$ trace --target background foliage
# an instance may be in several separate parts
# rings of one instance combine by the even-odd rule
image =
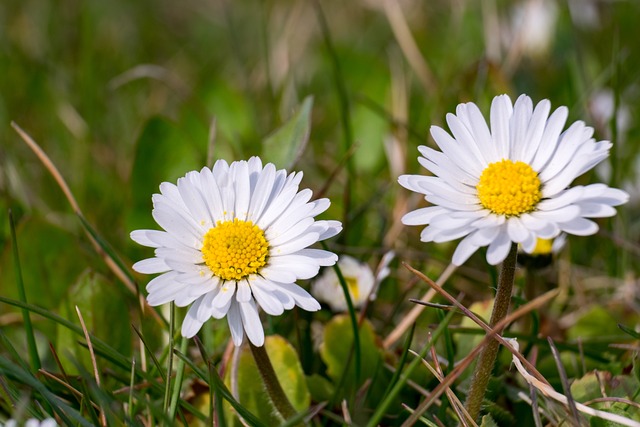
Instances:
[[[259,155],[279,166],[305,170],[303,185],[333,200],[326,218],[342,218],[346,230],[330,246],[335,252],[353,255],[375,267],[384,253],[393,248],[397,256],[435,279],[449,262],[454,244],[421,245],[418,228],[400,226],[399,217],[422,202],[398,186],[395,179],[402,173],[419,173],[416,146],[433,143],[427,134],[430,124],[443,125],[445,116],[460,102],[475,101],[485,113],[494,95],[527,93],[536,101],[548,97],[554,107],[568,105],[571,120],[582,119],[596,128],[596,137],[615,142],[609,162],[578,180],[583,183],[597,180],[629,190],[632,199],[614,219],[602,221],[599,235],[572,239],[549,268],[521,270],[519,298],[529,299],[551,287],[560,287],[560,296],[533,316],[540,338],[534,341],[539,370],[561,391],[559,374],[545,340],[550,335],[558,342],[568,377],[588,383],[593,368],[608,378],[624,378],[637,399],[638,385],[630,374],[637,356],[637,336],[620,330],[618,323],[637,329],[640,303],[638,280],[638,168],[640,128],[637,121],[640,38],[636,37],[640,6],[636,1],[400,1],[182,1],[8,0],[0,3],[0,286],[2,297],[19,299],[8,212],[14,213],[22,274],[28,302],[79,325],[75,309],[78,305],[92,334],[109,345],[108,356],[98,358],[105,380],[102,394],[91,385],[91,365],[84,338],[49,318],[33,314],[35,335],[43,368],[59,374],[62,365],[82,394],[97,402],[111,402],[113,426],[129,415],[131,424],[149,416],[162,421],[162,386],[149,386],[166,366],[135,377],[139,402],[131,408],[125,405],[129,394],[116,391],[129,385],[130,361],[145,351],[131,325],[139,330],[149,348],[166,365],[166,324],[140,308],[139,300],[103,262],[55,181],[11,127],[13,120],[36,140],[61,171],[89,223],[127,266],[151,254],[128,239],[131,229],[156,228],[151,217],[151,195],[161,181],[171,181],[220,157],[232,161]],[[379,344],[412,307],[407,298],[420,296],[427,289],[396,262],[367,315],[362,376],[376,381],[364,397],[358,393],[363,383],[343,385],[357,424],[369,419],[393,374],[384,365],[398,366],[402,345],[384,352]],[[267,331],[285,336],[300,359],[313,403],[330,400],[340,379],[333,369],[338,354],[316,346],[341,323],[326,308],[316,315],[300,312],[264,320]],[[11,416],[15,401],[26,412],[39,415],[49,407],[29,404],[31,395],[52,403],[17,367],[27,359],[24,321],[17,307],[0,303],[2,372],[1,419]],[[497,273],[477,253],[447,284],[450,293],[464,292],[466,306],[490,297]],[[493,394],[495,420],[507,426],[515,418],[531,425],[531,408],[513,396],[514,373]],[[216,366],[228,362],[226,321],[210,321],[201,336],[207,353]],[[97,416],[85,400],[73,397],[67,389],[39,374],[41,383],[88,419]],[[408,415],[399,402],[416,407],[420,394],[407,387],[391,406],[382,423],[399,424]],[[183,398],[198,407],[207,385],[187,368]],[[436,310],[426,310],[419,320],[412,348],[422,348],[429,326],[440,321]],[[552,23],[512,24],[520,12],[532,20],[535,3],[552,12]],[[452,328],[457,360],[464,356],[472,331]],[[340,408],[329,405],[322,411],[324,423],[342,423]],[[411,378],[427,391],[437,384],[426,370]],[[206,372],[198,350],[189,347],[189,352]],[[141,294],[149,278],[135,276]],[[59,365],[49,345],[58,351]],[[318,335],[314,328],[329,325]]]

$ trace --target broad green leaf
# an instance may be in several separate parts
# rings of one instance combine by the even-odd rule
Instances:
[[[312,397],[314,401],[319,402],[325,401],[329,401],[332,397],[334,392],[334,387],[332,383],[327,379],[317,374],[312,374],[306,378],[307,382],[307,386]]]
[[[204,150],[207,141],[192,141],[188,132],[183,131],[168,119],[161,117],[152,117],[145,125],[136,144],[135,156],[131,176],[131,208],[128,213],[127,224],[127,230],[154,227],[154,223],[151,216],[151,195],[159,192],[158,186],[164,181],[175,183],[177,179],[192,170],[198,170],[204,166]]]
[[[226,385],[231,389],[230,376],[231,369],[237,368],[237,380],[238,401],[247,409],[268,425],[278,425],[282,423],[282,419],[278,416],[266,392],[259,372],[249,348],[245,346],[240,349],[237,367],[231,366],[227,371],[225,381]],[[280,383],[293,406],[298,411],[306,411],[310,404],[310,396],[305,377],[297,354],[292,346],[281,336],[274,335],[266,337],[265,347]],[[240,422],[228,403],[224,403],[226,418],[229,426],[241,426]]]
[[[362,384],[355,384],[355,375],[353,359],[350,355],[353,343],[353,336],[352,325],[348,315],[336,315],[325,327],[323,341],[320,347],[320,355],[327,367],[327,374],[335,384],[339,383],[347,366],[347,362],[351,360],[348,366],[345,383],[345,391],[352,390]],[[381,362],[381,352],[376,343],[376,336],[370,323],[366,321],[360,326],[361,364],[361,378],[373,378]]]
[[[598,398],[604,397],[603,392],[609,397],[631,398],[638,389],[640,384],[634,376],[630,375],[620,375],[612,376],[611,372],[603,371],[593,371],[572,382],[571,387],[571,394],[576,401],[583,402]]]
[[[576,323],[568,329],[567,334],[568,339],[574,339],[592,337],[598,337],[615,336],[620,334],[617,323],[608,310],[601,306],[594,305],[577,319]]]
[[[302,154],[308,142],[309,138],[311,122],[311,112],[313,104],[313,96],[308,96],[304,100],[294,115],[284,124],[265,139],[263,143],[262,156],[264,160],[274,163],[279,168],[291,169]]]

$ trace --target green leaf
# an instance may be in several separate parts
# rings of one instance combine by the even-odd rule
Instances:
[[[161,117],[153,117],[146,124],[137,140],[134,161],[131,176],[131,209],[128,213],[127,222],[127,230],[155,227],[151,214],[151,195],[159,192],[158,187],[164,181],[175,183],[179,177],[183,176],[189,171],[199,169],[204,165],[203,156],[206,140],[193,142],[188,134],[184,132],[168,119]]]
[[[266,337],[265,342],[266,349],[281,386],[294,408],[299,412],[307,410],[311,400],[305,377],[297,354],[292,346],[282,337],[275,335]],[[245,346],[240,349],[240,354],[237,360],[238,366],[231,366],[225,379],[225,383],[230,387],[230,373],[233,369],[237,369],[237,381],[238,401],[245,408],[254,414],[267,425],[280,425],[283,421],[278,416],[266,392],[259,372],[249,348]],[[225,417],[228,421],[228,426],[241,426],[239,420],[231,410],[230,405],[225,402]]]
[[[335,389],[332,383],[327,379],[318,374],[313,374],[306,377],[307,382],[307,386],[312,397],[314,401],[320,402],[325,401],[329,401],[332,397]]]
[[[568,329],[567,336],[569,339],[573,339],[593,337],[600,337],[615,336],[619,334],[617,324],[615,320],[607,309],[601,306],[595,305],[590,309],[583,313],[573,326]]]
[[[636,339],[640,339],[640,333],[624,325],[620,324],[618,324],[618,327],[623,331],[632,337]]]
[[[284,124],[265,139],[263,143],[262,158],[266,161],[272,162],[279,168],[291,169],[302,154],[308,142],[311,124],[311,112],[313,104],[313,97],[309,96],[305,98],[295,114]]]
[[[350,354],[353,343],[353,333],[351,321],[348,315],[336,315],[325,327],[323,341],[320,347],[320,355],[327,367],[327,374],[336,385],[341,379],[346,368],[348,367],[344,389],[346,393],[361,385],[355,383],[353,360],[347,367],[348,362],[351,358]],[[373,378],[381,361],[381,355],[380,350],[376,344],[376,336],[370,323],[365,320],[359,329],[361,352],[361,378]]]
[[[482,421],[480,427],[498,427],[498,426],[491,416],[492,415],[487,414],[482,417]]]

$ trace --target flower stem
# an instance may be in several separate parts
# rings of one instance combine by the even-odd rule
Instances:
[[[496,340],[490,340],[480,354],[475,368],[473,373],[470,387],[465,406],[472,419],[477,420],[486,390],[497,356],[499,348],[499,342]],[[517,256],[517,244],[513,243],[508,255],[503,262],[491,317],[490,324],[492,328],[500,321],[505,318],[508,313],[514,280]],[[502,331],[496,331],[499,335]]]
[[[250,348],[255,361],[269,396],[276,409],[283,419],[287,420],[296,415],[296,411],[293,407],[283,390],[274,370],[264,346],[258,347],[249,342]]]

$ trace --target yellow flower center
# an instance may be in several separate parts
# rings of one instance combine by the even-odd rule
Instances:
[[[356,277],[349,277],[345,276],[344,278],[351,296],[354,303],[359,299],[359,289],[358,282]]]
[[[235,219],[231,221],[218,221],[215,227],[210,229],[204,236],[204,242],[201,250],[204,261],[215,275],[225,280],[240,280],[259,271],[266,263],[269,245],[262,230],[250,221]]]
[[[515,162],[506,159],[488,165],[481,174],[478,185],[476,187],[481,204],[486,208],[496,214],[508,216],[517,216],[532,211],[541,199],[540,182],[538,175],[529,165],[521,161]]]
[[[553,239],[548,239],[538,238],[536,244],[536,245],[531,255],[546,255],[551,254],[552,251]]]

